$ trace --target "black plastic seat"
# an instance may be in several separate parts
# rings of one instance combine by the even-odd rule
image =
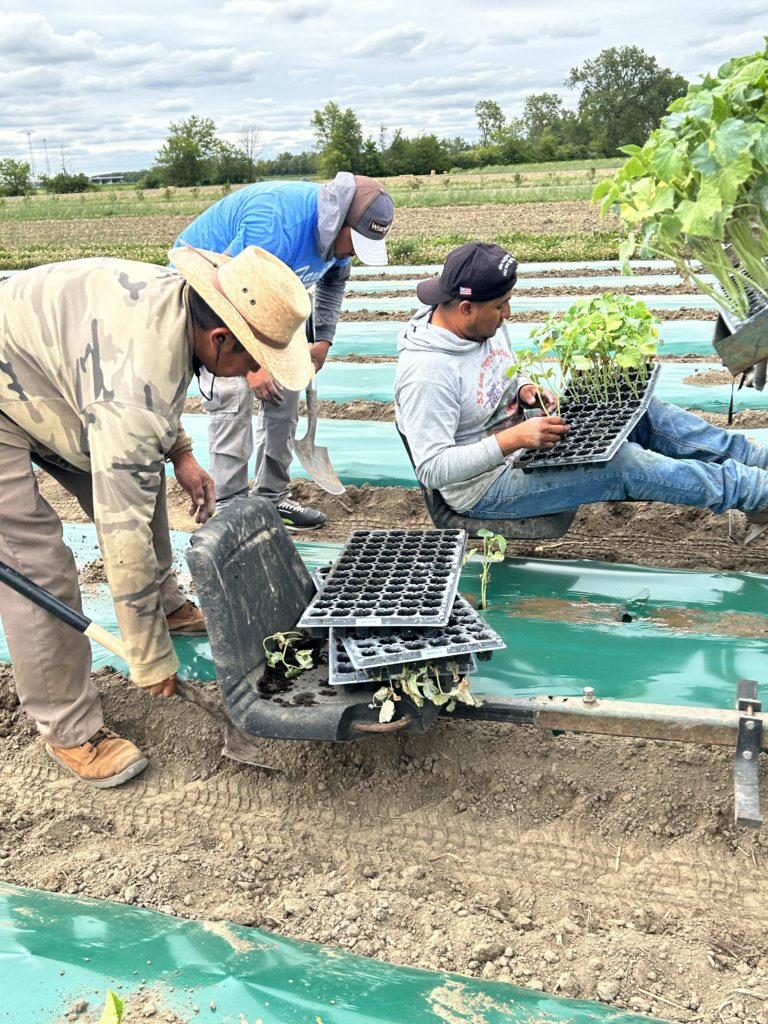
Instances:
[[[417,479],[427,510],[436,529],[464,529],[470,537],[477,537],[480,530],[489,530],[510,540],[543,539],[554,539],[564,535],[574,519],[577,509],[569,509],[558,513],[515,519],[490,520],[464,516],[449,507],[438,490],[426,487]],[[415,465],[408,441],[404,434],[397,428],[400,437],[415,473]]]

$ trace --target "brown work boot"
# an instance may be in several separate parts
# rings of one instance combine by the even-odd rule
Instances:
[[[78,746],[66,748],[46,744],[46,750],[51,757],[82,781],[96,788],[109,788],[119,785],[136,776],[147,766],[148,760],[132,742],[122,738],[106,727],[102,727],[89,740]]]
[[[169,630],[172,635],[187,636],[203,636],[207,634],[206,624],[202,611],[191,601],[187,600],[181,607],[166,617]]]

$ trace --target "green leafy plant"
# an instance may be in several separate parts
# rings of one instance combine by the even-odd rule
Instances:
[[[277,632],[262,641],[267,665],[273,668],[282,666],[286,678],[293,678],[313,667],[313,651],[309,648],[302,648],[297,645],[307,641],[306,635],[300,631],[294,631]]]
[[[629,158],[616,175],[597,184],[592,200],[601,204],[602,212],[615,211],[630,231],[619,255],[626,263],[632,255],[665,257],[674,261],[679,271],[726,310],[742,319],[749,315],[751,293],[768,299],[768,125],[768,36],[763,50],[722,64],[716,75],[706,75],[700,84],[691,85],[686,95],[669,104],[669,112],[643,145],[622,148]],[[719,287],[702,278],[700,267],[716,277]]]
[[[559,404],[566,385],[571,397],[577,394],[599,403],[620,399],[622,383],[635,395],[645,386],[660,344],[658,323],[643,302],[628,296],[608,293],[596,297],[579,299],[561,316],[550,315],[530,336],[532,348],[516,355],[516,363],[507,372],[510,376],[519,373],[529,376],[539,391],[545,385],[555,393]],[[552,368],[540,369],[546,360],[556,360],[561,365],[559,374]]]
[[[114,991],[108,989],[105,1007],[99,1020],[98,1024],[120,1024],[123,1014],[125,1003]]]
[[[400,673],[393,676],[372,695],[370,708],[379,708],[379,722],[388,722],[393,719],[397,703],[401,700],[403,695],[407,695],[417,707],[422,707],[425,701],[430,701],[450,712],[455,709],[457,702],[473,706],[480,706],[482,701],[472,693],[469,679],[466,675],[461,675],[455,662],[447,663],[452,675],[447,686],[441,679],[441,674],[446,671],[430,662],[406,664]]]
[[[491,565],[495,562],[503,561],[507,545],[506,538],[487,529],[480,529],[477,536],[483,539],[483,548],[480,554],[481,563],[480,594],[479,608],[484,610],[487,606],[487,589],[490,581],[491,571]]]

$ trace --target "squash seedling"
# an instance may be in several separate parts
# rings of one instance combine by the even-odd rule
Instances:
[[[301,648],[296,646],[307,639],[306,634],[300,631],[292,631],[278,632],[263,639],[262,643],[265,654],[265,659],[268,666],[275,668],[282,665],[286,679],[294,678],[303,672],[313,667],[313,653],[311,649]]]
[[[393,676],[372,695],[370,708],[379,708],[378,722],[388,722],[393,719],[397,702],[401,700],[403,694],[407,695],[417,707],[422,707],[425,701],[430,701],[450,712],[455,709],[457,702],[477,707],[483,702],[472,692],[469,678],[459,672],[457,663],[449,662],[447,666],[451,673],[450,683],[446,689],[440,675],[446,671],[430,662],[419,663],[412,663],[405,665],[400,673]]]

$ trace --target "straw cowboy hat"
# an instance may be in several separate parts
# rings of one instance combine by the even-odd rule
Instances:
[[[245,349],[288,390],[302,390],[314,375],[304,325],[311,313],[311,301],[303,284],[286,264],[261,248],[250,245],[234,258],[185,245],[169,251],[169,259],[190,285],[221,319]]]

